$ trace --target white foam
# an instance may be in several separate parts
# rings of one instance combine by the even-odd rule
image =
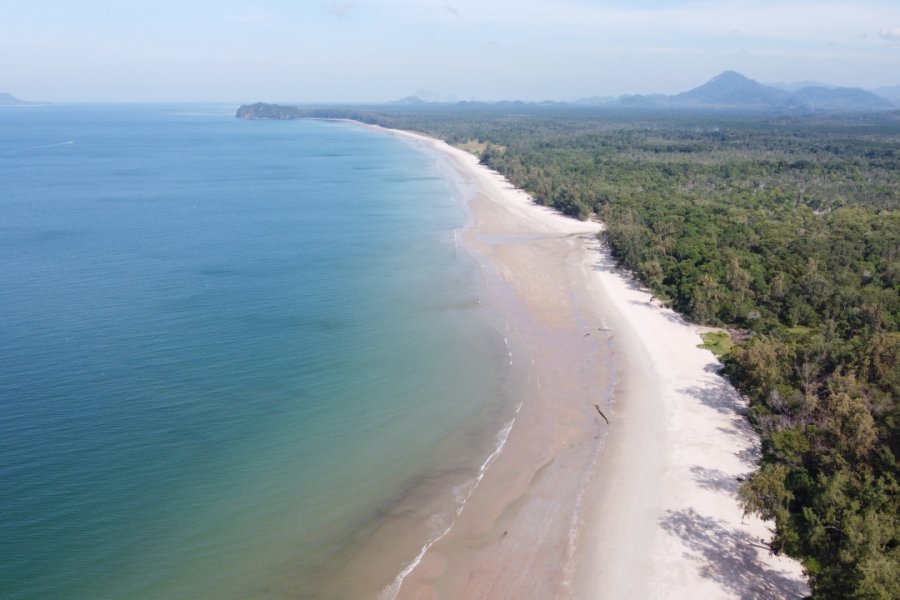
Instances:
[[[487,470],[502,450],[514,425],[522,404],[517,405],[514,417],[497,433],[495,449],[480,466],[478,474],[473,480],[457,486],[452,491],[457,502],[458,506],[449,524],[437,535],[423,545],[417,555],[380,594],[380,600],[395,600],[405,579],[420,563],[429,549],[448,534],[465,507],[467,501],[483,478]],[[442,519],[441,515],[434,515],[429,520],[429,524],[438,523]]]
[[[565,590],[571,588],[573,582],[576,566],[576,557],[579,537],[582,528],[581,523],[587,486],[587,482],[583,482],[577,493],[576,499],[571,518],[567,538],[566,558],[563,569],[563,575],[562,586]],[[587,472],[595,472],[600,454],[599,450],[595,452]]]
[[[66,141],[57,143],[28,147],[7,153],[10,154],[17,154],[39,149],[55,147],[75,144],[75,140]]]

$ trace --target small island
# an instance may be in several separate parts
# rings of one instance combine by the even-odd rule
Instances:
[[[23,100],[14,96],[11,94],[3,92],[0,92],[0,106],[31,106],[39,104],[37,103]]]
[[[253,104],[240,106],[235,114],[237,118],[249,120],[288,120],[300,118],[306,115],[297,107],[258,102]]]

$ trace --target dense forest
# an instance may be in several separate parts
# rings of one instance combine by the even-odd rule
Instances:
[[[286,109],[273,112],[270,118],[346,118],[425,133],[478,152],[480,160],[532,194],[536,201],[583,219],[595,214],[607,225],[603,235],[620,265],[642,281],[661,299],[696,322],[728,328],[730,339],[715,346],[733,383],[750,399],[750,419],[762,437],[763,457],[759,469],[743,483],[739,494],[746,510],[775,520],[777,527],[772,547],[803,560],[816,598],[900,598],[900,365],[900,114],[859,115],[606,112],[514,103],[494,106]]]

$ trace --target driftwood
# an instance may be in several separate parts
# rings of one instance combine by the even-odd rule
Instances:
[[[594,406],[597,411],[607,424],[608,425],[609,425],[609,421],[608,419],[601,410],[599,406],[600,405],[594,404]]]

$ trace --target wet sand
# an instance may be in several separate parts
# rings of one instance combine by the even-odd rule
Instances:
[[[761,541],[769,536],[766,522],[742,516],[736,497],[738,479],[753,469],[758,443],[743,416],[743,400],[718,374],[714,355],[699,348],[698,328],[650,302],[651,295],[613,267],[609,254],[595,239],[601,224],[574,220],[533,204],[530,199],[468,153],[418,134],[388,131],[435,155],[441,167],[465,189],[473,221],[460,240],[482,263],[488,283],[488,298],[505,316],[520,408],[503,450],[493,460],[448,531],[432,544],[382,594],[383,598],[417,599],[538,598],[801,598],[807,591],[798,562],[771,555]]]

